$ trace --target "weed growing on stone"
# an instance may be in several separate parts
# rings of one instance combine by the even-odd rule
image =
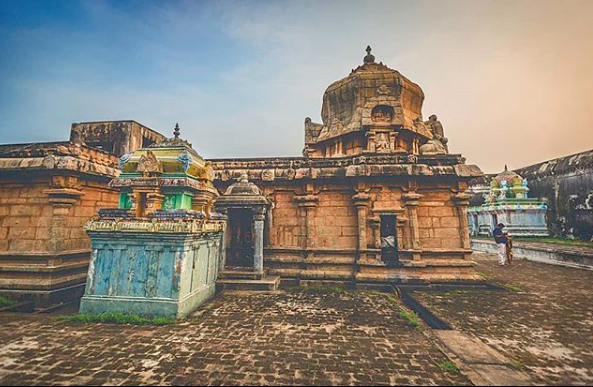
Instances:
[[[518,371],[525,371],[526,368],[525,367],[521,362],[516,360],[513,360],[507,363],[506,364],[506,365]]]
[[[443,293],[442,296],[444,297],[448,297],[454,295],[464,295],[471,294],[471,290],[463,290],[459,289],[457,290],[451,291]]]
[[[522,290],[519,286],[511,284],[505,283],[500,283],[499,285],[505,288],[514,292],[521,292]]]
[[[346,293],[349,291],[344,289],[337,286],[330,286],[326,287],[322,286],[297,286],[293,287],[286,288],[286,291],[291,292],[303,292],[311,294],[336,293]]]
[[[0,307],[3,307],[12,305],[14,302],[11,300],[3,296],[0,296]]]
[[[483,278],[484,280],[488,281],[492,280],[492,277],[487,274],[483,272],[477,271],[476,274],[477,274]]]
[[[447,372],[455,373],[459,373],[460,371],[456,364],[449,360],[448,360],[438,363],[437,362],[438,367]]]
[[[420,323],[419,316],[414,312],[409,312],[405,310],[400,308],[400,316],[406,320],[409,326],[415,329],[419,329],[420,327]]]
[[[171,317],[148,317],[131,314],[117,313],[102,313],[100,314],[79,314],[63,316],[59,317],[60,320],[70,322],[97,323],[112,323],[121,324],[144,325],[167,325],[176,323],[176,319]]]

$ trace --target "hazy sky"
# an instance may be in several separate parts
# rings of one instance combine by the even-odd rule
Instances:
[[[514,168],[593,148],[593,1],[475,1],[210,1],[57,1],[0,0],[0,143],[67,140],[71,122],[133,119],[163,133],[170,133],[178,121],[183,134],[204,157],[297,156],[303,147],[303,122],[307,115],[320,122],[321,98],[326,87],[361,63],[366,45],[371,44],[374,56],[420,85],[426,94],[423,117],[436,113],[444,126],[452,152],[461,153],[488,173],[502,170],[505,163]]]

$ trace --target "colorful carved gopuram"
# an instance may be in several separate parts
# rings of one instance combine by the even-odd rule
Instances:
[[[547,204],[541,200],[529,198],[529,188],[527,180],[515,172],[511,171],[505,166],[505,170],[491,179],[489,192],[485,203],[480,206],[472,206],[468,208],[469,221],[471,234],[477,236],[491,236],[492,231],[497,224],[503,223],[511,236],[548,236],[549,234],[546,223]]]
[[[129,155],[124,155],[120,161],[121,175],[111,181],[110,186],[121,190],[118,209],[101,209],[98,217],[88,222],[85,228],[91,239],[91,260],[85,294],[82,300],[80,310],[86,313],[122,312],[139,314],[183,317],[209,298],[215,293],[215,285],[223,252],[224,221],[216,219],[210,212],[213,200],[219,195],[212,184],[212,171],[209,163],[204,160],[192,149],[190,144],[179,138],[179,127],[175,126],[175,137],[139,150]]]

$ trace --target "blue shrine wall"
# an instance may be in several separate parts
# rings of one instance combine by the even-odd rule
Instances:
[[[80,313],[94,313],[116,312],[155,316],[166,316],[183,317],[192,311],[215,294],[215,285],[222,256],[222,233],[178,234],[150,233],[90,232],[92,253],[85,293],[81,302]]]

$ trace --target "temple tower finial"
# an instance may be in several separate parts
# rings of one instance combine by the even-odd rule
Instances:
[[[367,54],[364,58],[364,63],[374,63],[375,59],[375,58],[371,53],[371,48],[369,44],[366,49]]]
[[[174,131],[174,136],[175,138],[179,138],[180,133],[180,129],[178,123],[176,123]]]

